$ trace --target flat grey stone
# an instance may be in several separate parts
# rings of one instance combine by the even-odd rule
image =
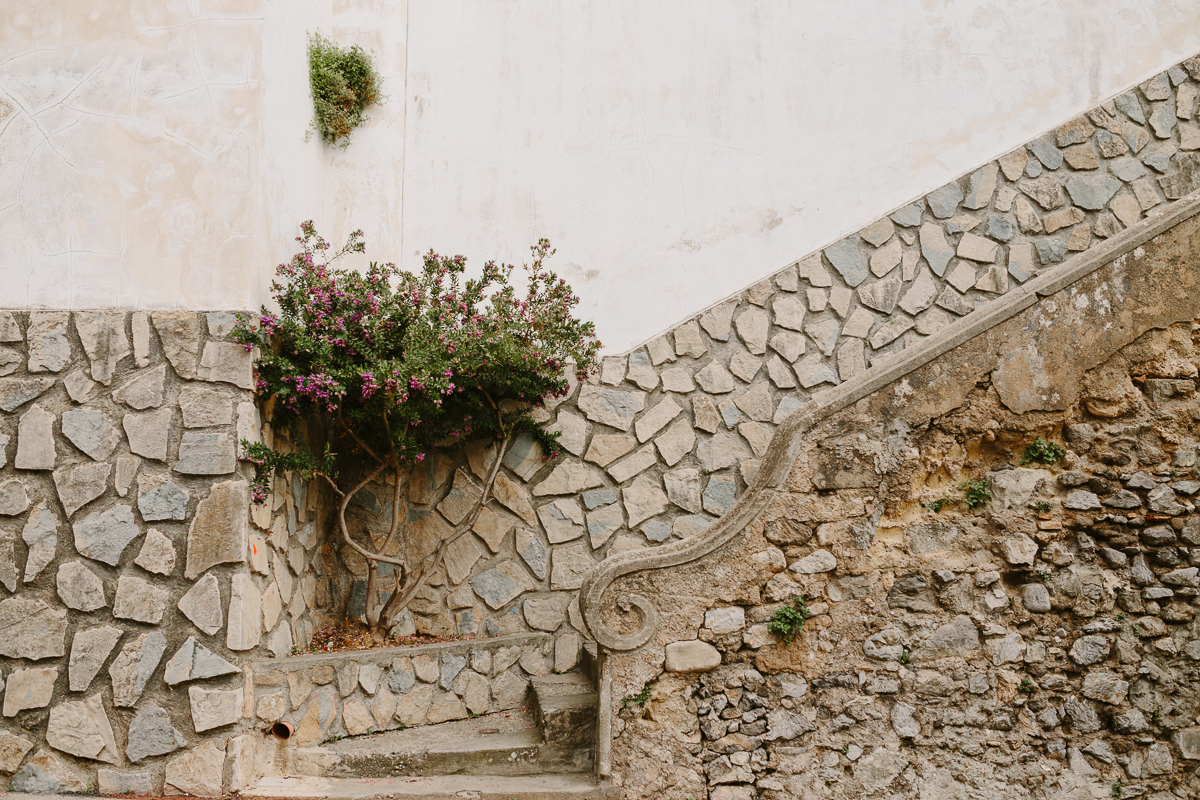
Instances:
[[[921,223],[921,218],[923,210],[923,203],[919,201],[902,207],[888,216],[892,221],[899,225],[906,227],[918,227]]]
[[[588,546],[582,542],[577,544],[555,548],[552,552],[551,559],[551,588],[555,590],[572,589],[577,589],[581,587],[584,579],[594,568],[596,563],[588,551]]]
[[[1049,170],[1055,170],[1061,167],[1063,162],[1063,153],[1056,147],[1040,139],[1034,139],[1026,144],[1028,150]]]
[[[56,586],[59,597],[66,606],[74,610],[86,612],[94,611],[107,605],[102,580],[79,560],[60,563],[56,577]]]
[[[120,433],[108,420],[101,411],[94,409],[74,409],[63,412],[61,425],[63,435],[79,449],[97,461],[102,461],[109,458],[120,440]]]
[[[33,742],[25,737],[5,731],[0,731],[0,772],[11,774],[17,770],[26,755],[34,746]]]
[[[126,313],[122,311],[79,311],[74,313],[75,326],[90,364],[92,378],[106,386],[111,384],[116,365],[130,354],[129,340],[124,327]]]
[[[1068,249],[1068,241],[1062,237],[1049,237],[1040,240],[1035,243],[1040,263],[1047,265],[1061,262],[1064,258]]]
[[[1001,242],[1008,242],[1014,237],[1013,222],[1007,218],[995,215],[990,215],[987,220],[985,231],[986,235]]]
[[[902,280],[900,275],[893,275],[892,277],[869,284],[859,286],[857,290],[860,301],[865,305],[886,314],[891,314],[899,299],[902,286]]]
[[[1079,638],[1071,648],[1070,653],[1072,659],[1077,665],[1086,666],[1099,663],[1107,659],[1110,649],[1110,643],[1104,636],[1096,635],[1088,635]]]
[[[250,575],[245,573],[234,574],[231,580],[231,595],[228,612],[226,645],[230,650],[239,651],[249,650],[257,646],[261,641],[263,629],[262,622],[262,596]]]
[[[87,376],[83,370],[74,370],[62,381],[67,393],[73,402],[81,404],[86,402],[95,388],[98,384]]]
[[[233,406],[231,398],[222,391],[198,385],[186,385],[180,390],[179,401],[184,426],[188,428],[200,428],[231,424],[233,420]]]
[[[29,498],[24,486],[21,482],[15,479],[11,479],[0,484],[0,516],[15,516],[24,512],[29,506]],[[4,443],[0,443],[1,448]]]
[[[1084,676],[1082,687],[1082,693],[1085,697],[1103,702],[1110,705],[1119,705],[1127,699],[1129,685],[1127,681],[1121,680],[1119,676],[1111,672],[1093,671]]]
[[[800,574],[807,575],[831,572],[837,568],[837,559],[828,550],[820,549],[797,561],[789,567],[790,571]]]
[[[868,277],[868,268],[862,257],[858,247],[857,237],[848,237],[825,248],[824,255],[841,276],[848,286],[855,287]]]
[[[191,581],[217,563],[243,563],[246,559],[247,526],[246,510],[249,506],[249,491],[247,483],[239,479],[224,482],[213,486],[208,496],[200,501],[189,529],[185,573],[185,577]]]
[[[212,635],[218,632],[224,624],[223,611],[218,583],[215,575],[207,574],[193,585],[191,589],[182,597],[177,606],[182,613],[198,628],[206,634]]]
[[[1082,208],[1089,210],[1099,210],[1104,208],[1110,200],[1121,187],[1121,181],[1109,175],[1074,175],[1067,180],[1066,187],[1073,203]]]
[[[166,711],[156,704],[151,704],[140,710],[130,723],[126,748],[126,756],[132,762],[136,763],[148,757],[165,755],[187,745],[183,735],[173,725]]]
[[[156,408],[162,405],[164,398],[164,389],[166,365],[164,364],[132,377],[113,393],[113,399],[137,410],[144,410],[150,408]]]
[[[104,709],[102,697],[98,694],[84,701],[61,702],[51,709],[46,735],[47,744],[60,751],[82,758],[116,764],[120,764],[120,757],[110,723]]]
[[[41,601],[17,596],[0,601],[0,656],[36,660],[64,656],[67,614],[66,609],[54,608]]]
[[[907,703],[897,702],[892,707],[890,714],[890,720],[894,731],[901,738],[913,738],[920,735],[921,727],[915,716],[916,709]]]
[[[68,516],[72,515],[81,507],[104,494],[107,489],[108,479],[112,471],[112,464],[102,462],[94,462],[57,470],[53,474],[54,483],[60,500]]]
[[[167,607],[170,595],[167,589],[158,587],[145,580],[126,573],[118,579],[116,595],[113,604],[113,616],[122,619],[131,619],[156,625],[160,623]]]
[[[1022,601],[1024,606],[1027,611],[1038,613],[1045,613],[1051,611],[1052,607],[1049,592],[1045,585],[1037,583],[1025,585],[1022,590]]]
[[[967,657],[979,650],[980,642],[978,630],[968,615],[960,615],[950,622],[939,627],[925,639],[913,654],[912,659],[917,662],[928,661],[949,657]]]
[[[35,311],[30,313],[27,335],[28,349],[28,371],[33,372],[59,372],[71,361],[72,348],[68,334],[69,312],[43,312]]]
[[[14,348],[5,346],[0,346],[0,376],[9,375],[16,371],[20,366],[23,360],[23,354],[18,350]]]
[[[736,484],[732,479],[715,476],[710,479],[701,496],[703,508],[711,513],[719,515],[724,513],[732,507],[736,500]]]
[[[182,378],[189,380],[195,379],[200,345],[202,340],[200,316],[193,312],[152,312],[151,317],[165,355],[177,374]]]
[[[579,408],[590,420],[616,428],[622,431],[628,431],[632,425],[634,417],[644,408],[646,394],[639,391],[624,391],[589,385],[585,385],[580,390]]]
[[[956,180],[928,194],[925,199],[933,215],[939,219],[945,219],[953,216],[959,204],[963,199],[963,193]]]
[[[18,469],[33,470],[50,470],[54,468],[57,456],[53,432],[54,415],[36,404],[21,416],[17,432],[17,450],[13,465]],[[64,418],[64,433],[66,433],[66,423]]]
[[[765,353],[769,328],[767,315],[764,310],[755,306],[751,306],[740,313],[733,322],[738,335],[751,353],[758,355]]]
[[[173,469],[176,473],[198,475],[224,475],[233,472],[236,465],[236,456],[233,439],[227,434],[215,433],[184,432],[179,447],[179,457]]]
[[[558,500],[544,505],[538,508],[537,513],[551,543],[559,543],[573,540],[583,535],[584,516],[577,500],[572,498]]]
[[[173,686],[189,681],[206,679],[241,672],[238,667],[212,652],[201,644],[193,636],[188,638],[167,663],[165,669],[163,679],[168,685]]]
[[[999,165],[994,162],[986,165],[973,173],[969,181],[968,189],[963,201],[964,207],[971,209],[979,209],[987,207],[990,202],[997,185]]]
[[[0,312],[0,342],[10,343],[19,342],[23,342],[24,338],[22,334],[18,323],[11,312]],[[6,770],[5,771],[10,772],[13,770]]]
[[[188,493],[169,480],[138,495],[138,509],[144,521],[175,520],[186,520],[186,509],[189,498]]]
[[[671,643],[665,646],[665,669],[670,672],[685,673],[708,671],[721,665],[721,654],[713,645],[697,640],[690,640]]]
[[[158,631],[151,631],[128,642],[110,665],[108,670],[113,688],[113,706],[124,707],[132,707],[141,695],[166,650],[167,642],[163,634]]]
[[[1022,181],[1019,185],[1020,190],[1032,199],[1045,210],[1051,210],[1063,205],[1066,200],[1062,185],[1052,176],[1044,176],[1036,179]]]
[[[1150,153],[1142,157],[1143,163],[1160,173],[1166,173],[1170,168],[1170,154],[1166,153]]]
[[[118,628],[105,625],[77,631],[73,639],[69,661],[69,690],[74,691],[86,691],[116,645],[123,632]]]
[[[947,240],[944,229],[935,222],[927,222],[922,224],[919,232],[921,251],[926,260],[936,275],[940,276],[944,275],[947,265],[954,255],[954,249]]]
[[[40,750],[13,776],[11,787],[12,791],[34,794],[49,794],[82,793],[88,791],[90,787],[87,777],[46,750]]]
[[[166,461],[169,429],[173,413],[171,408],[165,408],[154,412],[132,413],[124,415],[122,422],[129,443],[130,449],[133,453],[153,460]]]
[[[114,566],[118,563],[125,548],[140,532],[134,520],[132,508],[124,504],[117,504],[102,512],[97,512],[72,525],[76,550],[84,556]]]
[[[835,368],[821,358],[819,354],[812,354],[803,359],[794,366],[798,381],[803,388],[808,389],[822,383],[830,383],[836,385],[839,380],[838,374]]]
[[[188,693],[192,714],[193,728],[197,733],[232,724],[240,720],[243,701],[243,689],[228,690],[210,689],[198,686],[189,686]]]
[[[0,380],[0,410],[7,413],[38,397],[56,384],[55,378],[6,378]]]
[[[469,579],[472,588],[486,604],[494,610],[503,606],[519,595],[534,588],[534,584],[520,566],[511,560],[506,560],[498,565]]]
[[[771,304],[774,317],[774,322],[777,326],[794,330],[801,330],[805,316],[807,312],[803,302],[796,295],[778,295]]]
[[[1176,124],[1176,116],[1173,102],[1153,103],[1149,123],[1156,137],[1163,139],[1170,139]]]
[[[158,530],[152,528],[147,531],[140,552],[133,562],[137,565],[150,572],[162,575],[169,575],[173,570],[176,556],[174,546],[170,539]]]
[[[1094,493],[1083,490],[1076,490],[1069,493],[1063,501],[1063,507],[1069,510],[1077,510],[1082,511],[1095,509],[1099,509],[1101,506],[1099,499]]]
[[[624,526],[625,521],[623,512],[620,504],[614,503],[610,505],[588,513],[586,519],[586,528],[591,546],[595,549],[603,546],[613,534]]]
[[[58,516],[43,504],[39,504],[29,514],[22,532],[22,538],[28,546],[28,552],[23,579],[25,583],[31,583],[55,557],[58,541]]]
[[[1200,187],[1200,154],[1193,152],[1188,152],[1175,155],[1176,171],[1157,179],[1167,199],[1172,200],[1179,199],[1195,191]]]

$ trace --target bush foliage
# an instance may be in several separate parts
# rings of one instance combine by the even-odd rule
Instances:
[[[360,46],[343,47],[315,33],[310,36],[308,50],[310,84],[314,103],[314,124],[327,144],[348,146],[350,134],[354,128],[368,120],[364,110],[379,99],[380,79],[368,54]]]
[[[355,455],[369,465],[353,486],[342,486],[334,472],[335,451],[286,453],[244,442],[246,455],[257,467],[253,491],[256,502],[266,502],[270,473],[287,468],[326,480],[341,500],[340,527],[347,542],[374,565],[379,561],[400,565],[405,597],[411,594],[414,568],[401,559],[367,551],[350,539],[343,513],[352,496],[374,478],[388,471],[395,475],[395,512],[400,512],[400,486],[410,467],[437,452],[448,452],[475,440],[498,442],[498,456],[515,434],[526,430],[540,440],[551,458],[557,454],[556,437],[534,423],[531,410],[547,397],[567,394],[569,369],[581,380],[595,369],[600,346],[591,323],[575,319],[572,311],[579,301],[566,282],[542,266],[553,251],[545,239],[534,246],[523,293],[512,282],[514,266],[487,262],[478,278],[466,278],[466,258],[427,253],[420,271],[412,274],[391,264],[372,263],[364,272],[331,266],[342,256],[365,251],[361,230],[330,257],[330,246],[307,221],[302,226],[301,251],[279,268],[271,289],[279,311],[263,308],[254,320],[241,319],[234,336],[246,346],[261,348],[255,364],[255,391],[268,401],[272,425],[287,428],[298,420],[315,421],[342,455]],[[441,546],[435,559],[419,568],[418,582],[435,569],[445,548]],[[402,514],[394,512],[389,544],[395,539]],[[486,503],[494,468],[479,503]]]

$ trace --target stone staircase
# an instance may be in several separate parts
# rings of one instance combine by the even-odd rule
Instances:
[[[587,674],[550,675],[531,679],[527,706],[480,717],[338,740],[316,746],[282,747],[278,763],[285,775],[267,776],[239,794],[245,797],[272,798],[378,797],[469,798],[476,800],[538,800],[542,798],[578,798],[582,800],[600,800],[611,793],[594,779],[597,703],[594,668]],[[585,659],[585,666],[594,667],[593,659]]]

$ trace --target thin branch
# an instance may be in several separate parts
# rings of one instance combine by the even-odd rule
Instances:
[[[491,493],[510,440],[508,435],[497,446],[496,458],[490,470],[481,495],[466,518],[460,522],[451,535],[442,540],[433,554],[427,557],[421,571],[402,595],[397,591],[385,606],[382,618],[390,624],[395,613],[407,606],[428,577],[440,567],[449,546],[470,531],[484,508],[491,498]]]
[[[356,493],[372,481],[387,467],[387,463],[382,463],[371,473],[349,492],[342,495],[343,498],[338,509],[338,520],[343,538],[348,545],[366,559],[384,562],[404,567],[405,563],[404,559],[371,552],[360,545],[350,537],[345,518],[345,511],[350,501]]]

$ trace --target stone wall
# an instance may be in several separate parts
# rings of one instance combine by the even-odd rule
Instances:
[[[258,660],[247,665],[255,695],[256,718],[267,724],[285,720],[295,727],[289,746],[280,753],[263,750],[263,769],[272,759],[281,767],[302,756],[289,747],[310,745],[335,737],[425,725],[516,708],[526,704],[530,677],[550,674],[554,669],[554,642],[548,634],[524,634],[483,639]]]
[[[902,365],[865,393],[827,396],[767,456],[783,454],[777,477],[755,487],[761,508],[723,542],[693,542],[693,551],[626,562],[596,619],[621,632],[648,624],[621,606],[632,597],[657,612],[644,648],[609,655],[612,778],[629,798],[704,796],[716,799],[857,797],[1188,798],[1200,795],[1200,621],[1200,532],[1196,382],[1200,369],[1200,278],[1195,269],[1200,222],[1192,216],[1119,258],[1043,285],[1043,297],[958,337],[954,347]],[[767,629],[773,614],[799,596],[813,615],[791,643]],[[1023,458],[1038,435],[1062,448],[1062,458],[1045,464]],[[963,483],[982,482],[991,498],[971,509]],[[646,686],[646,705],[620,706]]]
[[[254,699],[245,694],[241,663],[247,656],[284,655],[311,636],[310,610],[317,604],[315,495],[294,482],[277,481],[272,505],[250,510],[246,466],[237,462],[237,441],[259,437],[259,418],[251,392],[251,354],[227,338],[235,319],[228,313],[34,312],[0,312],[0,586],[0,662],[4,683],[0,770],[12,790],[216,794],[242,768],[248,738],[233,736],[249,725]]]
[[[1197,121],[1200,63],[1197,56],[936,191],[701,314],[628,354],[604,358],[602,371],[567,397],[547,404],[539,419],[561,434],[562,454],[550,463],[531,440],[519,441],[506,457],[493,500],[474,529],[453,548],[446,567],[412,605],[398,632],[492,635],[541,630],[588,636],[577,612],[577,589],[596,565],[623,553],[679,543],[710,526],[746,492],[780,423],[824,392],[923,345],[953,322],[991,309],[1014,289],[1077,253],[1094,249],[1200,185],[1200,125]],[[403,494],[409,527],[407,557],[419,561],[462,516],[490,462],[479,448],[426,463],[409,476]],[[379,545],[390,520],[392,487],[380,484],[350,509],[353,534]],[[342,560],[355,580],[341,581],[336,606],[360,615],[365,599],[365,562],[352,552]]]

